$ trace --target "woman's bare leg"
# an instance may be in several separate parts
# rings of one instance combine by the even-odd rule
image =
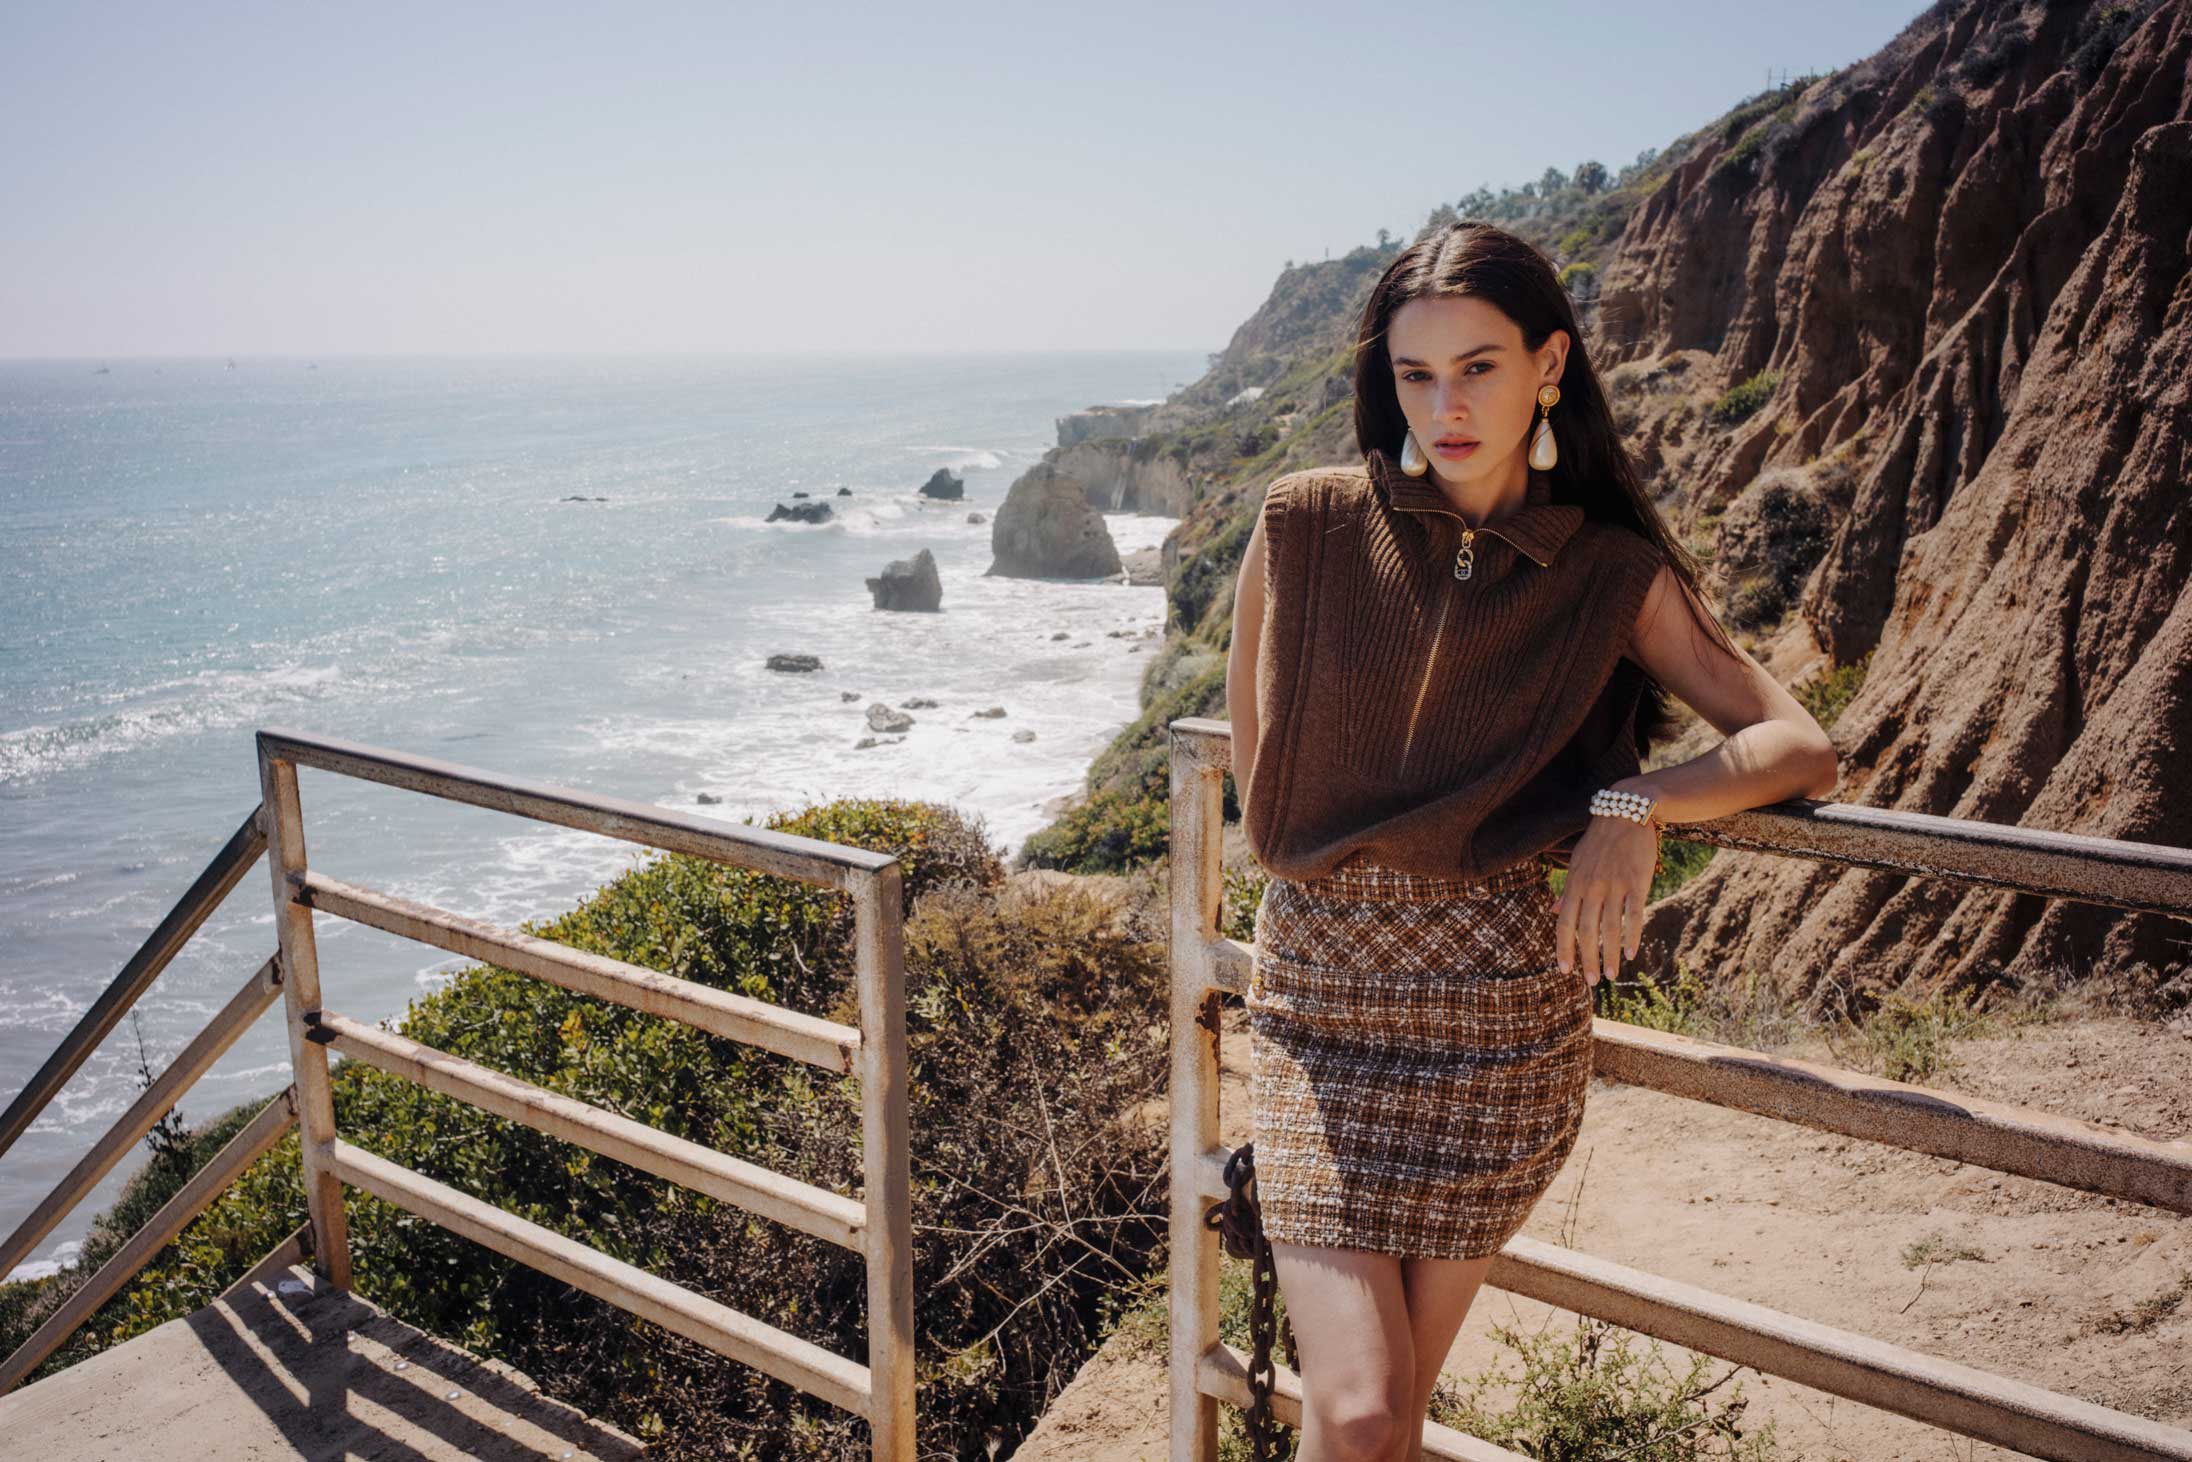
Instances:
[[[1494,1256],[1463,1260],[1407,1258],[1401,1261],[1414,1359],[1414,1372],[1409,1414],[1411,1424],[1406,1445],[1393,1454],[1393,1462],[1421,1462],[1423,1431],[1432,1394],[1443,1366]]]
[[[1272,1241],[1276,1273],[1299,1354],[1304,1393],[1304,1424],[1296,1462],[1388,1462],[1408,1440],[1408,1404],[1415,1380],[1415,1363],[1400,1256],[1363,1250]]]

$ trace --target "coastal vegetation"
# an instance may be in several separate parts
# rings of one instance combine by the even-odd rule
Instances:
[[[1162,1257],[1166,1207],[1164,1126],[1130,1116],[1162,1093],[1167,1063],[1165,923],[1150,893],[1111,899],[1077,885],[1025,887],[1010,882],[980,823],[932,803],[842,801],[770,818],[768,827],[896,855],[904,872],[921,1452],[977,1458],[1020,1438],[1097,1344],[1104,1295],[1136,1284]],[[866,1432],[859,1419],[355,1191],[346,1197],[358,1290],[402,1319],[527,1372],[549,1392],[648,1441],[651,1455],[814,1459],[850,1456]],[[338,1124],[347,1140],[857,1360],[866,1356],[863,1258],[352,1062],[333,1072]],[[413,1039],[840,1193],[857,1196],[861,1175],[859,1081],[478,964],[409,1007],[397,1027]],[[528,933],[857,1025],[850,901],[834,891],[677,855],[656,855]],[[204,1305],[304,1219],[294,1135],[255,1166],[47,1364],[49,1372]],[[86,1244],[91,1265],[217,1146],[231,1115],[155,1158]],[[38,1283],[0,1286],[0,1350],[11,1349],[90,1271],[80,1268]]]

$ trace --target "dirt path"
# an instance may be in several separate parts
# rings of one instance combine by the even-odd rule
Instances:
[[[1597,1080],[1575,1152],[1523,1232],[1599,1256],[2139,1415],[2192,1425],[2192,1218]],[[2098,1121],[2160,1140],[2192,1136],[2192,1025],[2161,1026],[2114,1017],[2083,1017],[1960,1040],[1954,1069],[1928,1085]],[[1162,1355],[1134,1353],[1123,1334],[1091,1360],[1013,1457],[1025,1462],[1154,1462],[1165,1457],[1168,1417]],[[1785,1457],[1814,1462],[1974,1462],[2017,1455],[1749,1370],[1743,1372],[1752,1422],[1775,1421]],[[1492,1324],[1572,1326],[1573,1314],[1486,1287],[1446,1365],[1459,1378],[1516,1361],[1488,1332]],[[1231,1142],[1245,1138],[1248,1048],[1244,1014],[1230,1010],[1223,1048],[1222,1126]],[[1796,1045],[1781,1054],[1832,1062],[1824,1045]],[[1929,1242],[1939,1260],[1909,1267],[1905,1250]],[[1680,1374],[1690,1352],[1667,1346],[1667,1363]]]

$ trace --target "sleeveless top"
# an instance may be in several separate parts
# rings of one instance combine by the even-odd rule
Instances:
[[[1305,880],[1360,861],[1440,877],[1478,878],[1543,853],[1562,864],[1587,825],[1591,792],[1640,769],[1633,725],[1647,675],[1626,653],[1641,602],[1665,558],[1650,540],[1626,526],[1588,519],[1581,505],[1551,502],[1549,480],[1533,471],[1525,506],[1468,534],[1469,577],[1455,577],[1466,524],[1434,482],[1404,475],[1389,454],[1373,448],[1364,467],[1312,468],[1283,475],[1267,489],[1262,511],[1267,553],[1257,743],[1251,786],[1241,789],[1247,846],[1270,875]]]

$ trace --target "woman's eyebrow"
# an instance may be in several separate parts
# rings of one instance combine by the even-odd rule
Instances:
[[[1453,361],[1457,363],[1483,353],[1500,351],[1505,348],[1500,344],[1488,342],[1474,347],[1453,357]],[[1423,366],[1427,363],[1411,357],[1400,356],[1392,358],[1395,366]]]

